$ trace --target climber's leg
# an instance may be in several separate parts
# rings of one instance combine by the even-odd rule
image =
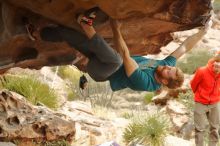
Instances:
[[[76,49],[86,56],[89,57],[91,56],[91,52],[88,49],[88,43],[85,43],[89,41],[89,40],[86,35],[83,34],[78,31],[71,28],[66,27],[62,26],[57,26],[53,27],[46,27],[42,29],[40,33],[41,39],[45,41],[56,42],[61,42],[65,41],[66,42],[72,47]]]
[[[89,51],[93,52],[95,54],[90,60],[87,66],[87,70],[90,75],[93,79],[97,81],[101,81],[105,80],[121,66],[122,62],[120,55],[112,48],[110,47],[102,37],[97,34],[93,26],[88,24],[84,22],[79,22],[82,28],[85,32],[87,37],[88,37],[89,41],[87,42],[88,44]]]

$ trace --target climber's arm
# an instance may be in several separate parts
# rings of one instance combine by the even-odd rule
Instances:
[[[199,32],[187,38],[172,54],[171,52],[171,56],[175,57],[177,59],[179,58],[184,54],[193,48],[202,38],[205,34],[206,34],[207,30],[206,28],[203,28],[199,30]]]
[[[124,40],[120,31],[120,27],[117,21],[115,20],[111,20],[111,25],[114,37],[114,41],[116,48],[117,52],[118,51],[122,58],[126,73],[127,76],[130,77],[138,67],[138,65],[130,56],[129,50]]]

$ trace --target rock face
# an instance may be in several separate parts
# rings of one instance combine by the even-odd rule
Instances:
[[[120,136],[122,131],[128,123],[125,119],[123,121],[122,119],[108,120],[100,118],[94,115],[91,107],[92,106],[87,103],[79,101],[76,101],[72,102],[68,102],[65,104],[63,106],[58,112],[64,114],[68,116],[75,122],[76,132],[74,141],[72,145],[92,146],[96,146],[103,143],[108,142],[106,141],[118,140]]]
[[[191,29],[203,25],[202,22],[207,19],[211,8],[211,0],[195,0],[191,1],[177,0],[147,0],[140,0],[136,1],[128,0],[123,1],[113,0],[107,0],[103,1],[99,0],[37,0],[0,0],[0,7],[1,8],[0,15],[0,71],[3,72],[9,68],[13,67],[34,68],[39,68],[48,65],[48,66],[65,64],[69,64],[76,58],[73,56],[83,56],[71,48],[65,43],[53,43],[40,41],[30,41],[25,31],[23,20],[27,19],[34,23],[39,29],[52,22],[57,24],[61,24],[75,29],[80,30],[79,26],[76,23],[75,14],[95,7],[99,7],[98,18],[96,24],[96,30],[101,35],[112,45],[112,33],[108,21],[108,17],[120,19],[122,26],[121,30],[132,55],[137,55],[156,54],[160,52],[160,48],[173,40],[169,32],[173,32]],[[79,61],[78,66],[83,65]]]
[[[112,120],[105,119],[95,116],[90,104],[81,101],[67,102],[59,109],[55,111],[50,110],[45,107],[41,106],[34,106],[27,102],[22,96],[12,92],[6,91],[0,91],[0,141],[9,141],[16,140],[20,141],[19,146],[26,145],[32,145],[32,140],[37,142],[50,141],[66,140],[72,143],[72,145],[89,146],[94,146],[110,141],[115,140],[120,142],[121,138],[124,128],[128,125],[129,121],[127,119],[119,118]]]
[[[167,109],[167,113],[168,113],[173,124],[173,131],[177,132],[181,130],[181,129],[188,121],[189,120],[188,113],[185,106],[177,101],[173,100],[173,101],[171,100],[169,101],[168,101],[166,109]]]
[[[75,134],[75,122],[61,118],[55,114],[50,110],[43,107],[39,107],[33,106],[26,101],[22,98],[19,98],[19,95],[13,93],[13,95],[8,91],[1,91],[0,94],[0,137],[1,141],[8,140],[22,140],[24,139],[29,140],[36,139],[40,141],[43,140],[53,141],[54,140],[65,139],[68,141],[72,140]]]

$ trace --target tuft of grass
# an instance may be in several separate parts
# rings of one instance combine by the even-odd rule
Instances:
[[[58,69],[58,74],[61,78],[70,80],[70,81],[75,83],[76,81],[78,85],[78,81],[81,75],[80,71],[72,67],[68,66],[60,66]]]
[[[147,105],[148,104],[152,101],[152,99],[155,95],[155,93],[151,92],[147,93],[144,97],[144,101]]]
[[[86,74],[84,74],[86,77],[88,81],[88,84],[86,89],[82,91],[83,90],[79,89],[79,80],[81,75],[82,75],[80,71],[75,68],[71,66],[59,66],[58,69],[58,74],[61,78],[65,79],[68,84],[67,85],[69,89],[67,89],[68,96],[67,94],[68,101],[69,100],[73,100],[77,97],[81,97],[84,100],[90,99],[89,100],[93,107],[98,106],[106,107],[110,107],[111,106],[111,102],[113,98],[113,93],[110,88],[108,82],[98,83],[94,81]],[[51,69],[55,72],[57,68],[53,68]]]
[[[67,100],[70,101],[74,101],[76,98],[76,93],[70,88],[66,89],[67,91],[66,90],[67,94]]]
[[[57,97],[54,90],[50,89],[50,88],[48,85],[41,82],[37,79],[35,77],[27,76],[29,75],[22,76],[18,76],[6,75],[1,81],[2,86],[7,89],[11,91],[13,91],[25,97],[29,101],[33,104],[36,105],[37,103],[41,103],[45,105],[50,108],[54,109],[57,108]]]
[[[168,119],[158,113],[157,114],[151,115],[147,117],[139,119],[134,120],[133,123],[129,124],[129,125],[125,130],[123,136],[124,139],[126,143],[130,143],[135,142],[135,144],[139,144],[155,146],[159,146],[163,145],[163,142],[165,137],[169,132],[169,124]]]

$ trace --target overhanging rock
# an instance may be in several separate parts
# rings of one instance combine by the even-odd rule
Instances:
[[[56,65],[69,64],[74,60],[75,56],[82,56],[63,42],[61,43],[53,43],[41,41],[30,41],[26,34],[22,20],[27,18],[40,27],[44,27],[49,22],[64,25],[76,29],[81,30],[75,19],[76,13],[96,7],[98,7],[102,10],[98,13],[98,18],[95,26],[98,33],[106,39],[108,43],[112,45],[112,33],[108,21],[108,17],[111,17],[115,19],[120,19],[122,26],[121,30],[132,55],[137,55],[156,54],[160,52],[160,48],[168,44],[172,39],[170,33],[173,32],[195,28],[203,25],[202,22],[207,19],[211,9],[211,0],[147,0],[66,0],[0,0],[0,6],[2,10],[0,13],[0,71],[3,72],[9,68],[18,66],[19,67],[39,68],[43,66],[51,66]],[[82,65],[79,62],[78,66]]]

